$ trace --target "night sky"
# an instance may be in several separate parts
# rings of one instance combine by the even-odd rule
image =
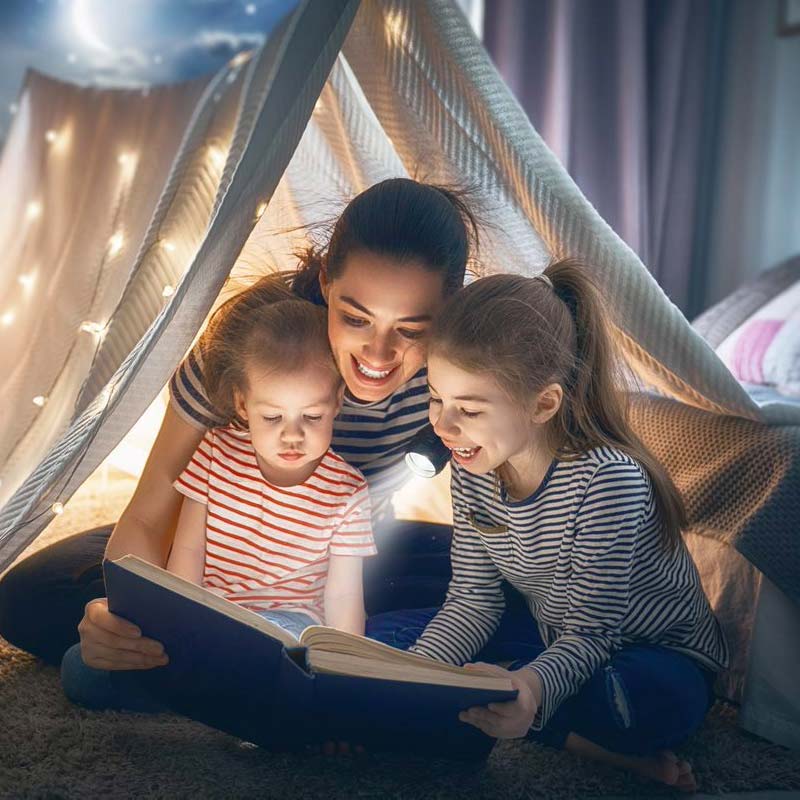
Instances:
[[[0,0],[0,143],[5,139],[15,111],[15,104],[27,66],[65,80],[104,86],[141,86],[187,79],[213,72],[238,52],[257,46],[275,23],[297,4],[298,0]]]

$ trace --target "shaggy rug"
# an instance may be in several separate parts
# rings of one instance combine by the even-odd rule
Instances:
[[[468,765],[404,756],[325,757],[320,755],[273,754],[173,714],[145,715],[87,711],[71,706],[61,693],[57,671],[0,640],[0,798],[52,800],[74,798],[309,798],[485,798],[653,797],[675,794],[666,788],[531,743],[505,742],[497,745],[487,763]],[[800,755],[747,734],[736,727],[736,710],[718,703],[699,732],[680,751],[693,765],[702,793],[800,789]],[[103,475],[91,482],[70,502],[66,513],[34,544],[34,550],[65,535],[115,518],[131,492],[132,482]]]

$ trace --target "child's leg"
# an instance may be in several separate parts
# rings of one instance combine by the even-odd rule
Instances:
[[[301,612],[276,609],[270,609],[257,612],[262,618],[269,620],[294,636],[298,638],[304,629],[310,626],[319,624],[310,616]]]
[[[481,652],[476,655],[473,660],[493,663],[517,661],[527,663],[535,658],[544,648],[535,622],[527,608],[509,605],[494,635]],[[398,649],[406,650],[413,645],[439,610],[439,607],[397,610],[373,616],[367,619],[365,636],[387,644]]]
[[[642,646],[625,648],[615,655],[609,664],[597,671],[577,694],[563,703],[543,731],[529,733],[529,738],[646,775],[655,779],[685,788],[693,784],[690,767],[677,759],[671,751],[699,727],[713,699],[710,674],[689,657],[667,648]]]
[[[147,713],[158,713],[168,711],[167,707],[158,701],[139,683],[140,671],[113,671],[97,669],[87,666],[81,658],[80,644],[76,644],[66,651],[61,666],[61,679],[64,693],[71,702],[95,710],[106,710],[131,711]]]

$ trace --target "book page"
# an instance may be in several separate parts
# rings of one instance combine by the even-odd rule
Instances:
[[[400,650],[383,643],[370,639],[323,626],[310,626],[303,631],[299,641],[310,650],[366,658],[386,664],[395,664],[410,668],[414,666],[431,671],[442,672],[458,675],[490,675],[496,677],[496,674],[488,670],[466,670],[462,667],[433,660],[421,655]]]
[[[374,659],[313,649],[309,649],[306,656],[308,665],[316,672],[354,676],[384,680],[466,688],[506,691],[513,691],[513,686],[510,680],[496,675],[487,676],[474,671],[468,671],[457,667],[458,672],[444,671],[425,667],[439,663],[427,660],[425,665],[412,665],[379,661]]]

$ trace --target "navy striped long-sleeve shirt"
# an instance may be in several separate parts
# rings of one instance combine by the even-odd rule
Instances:
[[[411,650],[455,665],[469,661],[493,635],[505,607],[500,581],[504,578],[523,594],[547,648],[529,666],[541,677],[543,697],[533,728],[542,729],[563,700],[576,693],[591,674],[623,646],[635,643],[657,644],[683,652],[713,671],[728,665],[727,645],[702,589],[694,563],[682,542],[673,553],[661,546],[659,519],[649,475],[635,460],[615,449],[595,448],[574,461],[554,461],[538,490],[520,502],[511,501],[490,475],[475,476],[454,464],[452,483],[454,530],[451,557],[453,574],[445,604]]]

